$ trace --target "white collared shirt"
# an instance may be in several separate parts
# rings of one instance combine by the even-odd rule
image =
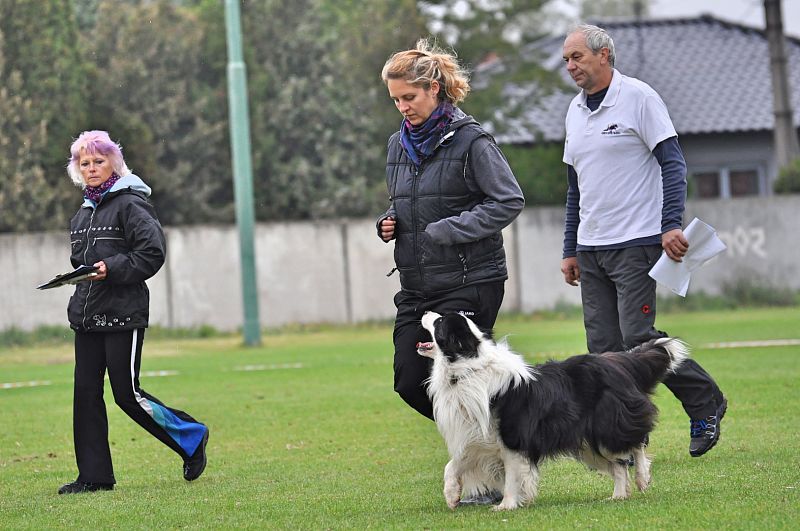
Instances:
[[[566,118],[566,136],[563,161],[573,167],[577,173],[580,198],[580,222],[577,235],[578,244],[590,246],[614,244],[661,233],[662,189],[661,169],[652,151],[661,141],[677,135],[664,103],[658,94],[647,84],[637,79],[628,77],[614,70],[610,85],[602,104],[593,113],[586,105],[586,95],[583,90],[571,101]]]

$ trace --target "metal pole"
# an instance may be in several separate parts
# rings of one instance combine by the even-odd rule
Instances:
[[[797,131],[793,123],[793,113],[791,105],[787,66],[780,0],[764,0],[766,27],[770,56],[772,86],[773,92],[775,124],[774,129],[774,137],[777,163],[779,168],[786,166],[794,159],[800,156],[800,145],[798,141]]]
[[[234,180],[235,204],[240,243],[242,294],[244,314],[244,323],[243,330],[245,345],[255,346],[260,344],[260,326],[255,262],[254,239],[254,227],[255,223],[253,191],[249,117],[246,84],[246,68],[243,60],[242,47],[242,37],[239,0],[226,0],[225,6],[226,29],[228,53],[228,84],[230,132]]]

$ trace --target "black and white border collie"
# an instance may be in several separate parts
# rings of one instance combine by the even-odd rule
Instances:
[[[444,497],[451,510],[458,506],[462,493],[502,492],[503,498],[494,510],[511,510],[531,503],[536,496],[540,465],[547,457],[570,456],[612,477],[614,482],[613,499],[627,499],[632,492],[625,458],[634,457],[636,486],[643,492],[650,482],[650,462],[645,452],[645,441],[655,425],[657,410],[649,396],[659,382],[688,356],[689,349],[682,341],[670,338],[653,340],[631,351],[573,356],[565,360],[530,366],[503,341],[497,343],[464,315],[455,313],[445,315],[429,312],[422,317],[422,325],[432,336],[434,342],[418,344],[418,354],[434,359],[431,375],[427,383],[437,426],[446,442],[450,457],[444,472]]]

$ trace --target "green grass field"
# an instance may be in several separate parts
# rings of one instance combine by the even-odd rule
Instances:
[[[145,341],[141,386],[170,405],[187,411],[210,426],[209,463],[205,474],[193,484],[182,480],[180,459],[132,422],[113,403],[108,385],[106,393],[117,488],[109,492],[58,497],[55,489],[76,477],[71,430],[72,345],[0,349],[0,529],[116,528],[447,529],[795,529],[800,521],[800,394],[800,346],[709,348],[715,342],[800,338],[800,307],[662,315],[658,325],[694,345],[694,357],[716,378],[730,400],[719,445],[703,459],[688,456],[688,422],[678,402],[661,386],[655,399],[662,413],[649,448],[654,459],[652,488],[623,502],[611,502],[612,481],[566,459],[544,465],[539,496],[534,506],[508,513],[494,513],[484,506],[448,510],[441,495],[441,476],[448,454],[434,425],[408,408],[392,391],[391,327],[387,325],[318,329],[265,335],[263,348],[241,348],[238,338]],[[508,334],[512,346],[533,362],[583,352],[583,327],[579,320],[508,315],[499,321],[496,335]],[[45,386],[2,389],[3,382],[49,381]],[[161,378],[143,374],[160,370],[178,372]]]

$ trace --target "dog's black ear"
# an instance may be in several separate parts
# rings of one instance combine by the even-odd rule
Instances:
[[[448,360],[452,362],[460,358],[473,358],[478,356],[478,347],[480,344],[480,338],[476,338],[463,315],[457,314],[448,314],[436,320],[435,331],[435,341],[439,348]]]

